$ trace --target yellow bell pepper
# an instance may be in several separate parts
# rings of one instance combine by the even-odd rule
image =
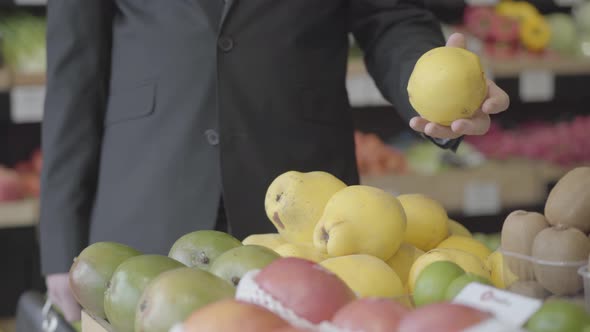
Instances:
[[[521,42],[526,49],[533,52],[541,52],[547,48],[551,39],[551,30],[549,25],[543,16],[540,15],[531,17],[523,21],[520,27],[519,32]]]
[[[497,14],[504,16],[510,17],[516,19],[521,23],[530,18],[535,17],[541,15],[537,8],[529,2],[523,1],[504,1],[495,6],[495,10]]]

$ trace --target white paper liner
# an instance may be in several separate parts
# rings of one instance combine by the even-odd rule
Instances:
[[[168,331],[171,332],[184,332],[184,327],[183,323],[178,323],[171,327],[172,328]]]
[[[499,321],[495,319],[489,319],[481,323],[463,330],[463,332],[525,332],[524,330],[513,326],[508,325]]]
[[[258,286],[254,279],[260,270],[252,270],[245,274],[241,279],[237,287],[235,298],[241,301],[258,305],[274,313],[295,327],[314,332],[356,332],[341,329],[334,326],[331,322],[325,321],[319,324],[315,324],[299,316],[293,311],[291,309],[287,308],[265,291]]]

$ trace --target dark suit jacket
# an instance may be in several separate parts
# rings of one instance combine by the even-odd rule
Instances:
[[[88,243],[105,240],[123,242],[147,253],[166,254],[174,241],[186,232],[213,228],[219,199],[222,194],[233,234],[240,238],[249,234],[274,231],[264,212],[264,195],[269,184],[277,175],[289,170],[325,170],[352,184],[358,183],[350,109],[345,84],[349,32],[353,32],[365,52],[369,70],[384,95],[408,119],[414,114],[407,99],[406,84],[415,61],[427,50],[445,44],[438,23],[418,0],[229,0],[222,14],[218,0],[49,0],[48,5],[48,77],[42,148],[44,152],[40,225],[43,273],[67,272],[74,258]]]

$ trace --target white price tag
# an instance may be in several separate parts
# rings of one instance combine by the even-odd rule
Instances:
[[[42,120],[43,114],[45,94],[45,86],[21,86],[12,88],[10,95],[11,118],[13,122],[17,123],[38,122]]]
[[[524,70],[519,77],[519,89],[520,99],[525,102],[545,102],[550,101],[554,98],[555,92],[555,77],[552,71],[545,70]]]
[[[499,3],[501,1],[497,0],[465,0],[465,2],[467,5],[474,6],[493,6]]]
[[[494,319],[490,319],[483,322],[479,324],[462,331],[463,332],[527,332],[517,327],[513,327],[505,324],[499,321]]]
[[[477,283],[470,283],[454,298],[453,303],[461,304],[473,307],[482,311],[489,312],[494,315],[496,319],[500,321],[515,327],[521,327],[529,320],[532,315],[540,309],[542,305],[542,301],[501,290],[485,285]]]
[[[475,216],[494,215],[501,211],[502,208],[501,203],[499,189],[496,183],[490,182],[473,181],[466,184],[464,188],[464,197],[463,208],[465,216]]]

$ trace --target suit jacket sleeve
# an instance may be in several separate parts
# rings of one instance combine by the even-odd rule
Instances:
[[[407,122],[417,114],[409,102],[407,87],[408,81],[415,64],[421,55],[433,48],[445,45],[444,37],[439,23],[431,12],[427,10],[422,0],[350,0],[351,29],[365,56],[365,62],[368,70],[380,91],[387,100],[392,103],[403,119]],[[430,139],[436,144],[442,147],[455,149],[460,140],[438,140]]]
[[[96,188],[99,154],[109,69],[112,4],[110,0],[49,0],[47,6],[47,85],[42,133],[42,146],[44,162],[41,178],[40,235],[42,270],[44,274],[68,272],[74,258],[87,245],[90,214]]]

